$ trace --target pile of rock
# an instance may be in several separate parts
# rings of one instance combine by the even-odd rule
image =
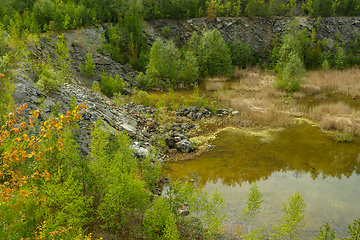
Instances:
[[[189,140],[189,139],[186,135],[176,132],[171,132],[167,138],[165,140],[167,146],[171,149],[176,149],[176,150],[181,152],[188,153],[194,151],[194,142]]]
[[[156,110],[155,108],[148,107],[144,105],[136,105],[132,102],[125,105],[125,108],[128,113],[135,114],[155,114]]]
[[[175,110],[175,115],[180,116],[187,117],[193,121],[198,120],[202,118],[205,118],[213,116],[213,114],[208,107],[204,108],[194,107],[190,107],[188,108],[187,108]]]

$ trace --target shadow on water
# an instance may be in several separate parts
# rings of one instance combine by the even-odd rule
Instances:
[[[298,124],[288,127],[283,130],[264,133],[249,133],[244,130],[227,129],[219,133],[216,140],[211,143],[215,148],[190,161],[170,163],[164,166],[164,173],[172,179],[180,178],[185,181],[193,181],[210,192],[214,192],[216,188],[223,193],[230,219],[227,225],[228,229],[233,230],[238,226],[243,227],[247,224],[241,217],[250,184],[256,182],[260,186],[264,201],[257,222],[258,227],[263,224],[270,228],[269,223],[279,223],[282,212],[282,202],[287,202],[289,196],[299,189],[307,205],[305,216],[306,225],[301,235],[301,239],[311,239],[318,231],[320,227],[328,221],[336,230],[340,237],[346,236],[347,225],[360,216],[360,192],[357,188],[360,184],[360,156],[359,139],[355,138],[352,143],[337,143],[329,136],[318,129],[307,124]]]

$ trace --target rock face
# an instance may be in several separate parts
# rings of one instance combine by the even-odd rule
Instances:
[[[185,20],[153,20],[149,21],[148,27],[152,27],[156,30],[147,31],[153,33],[148,37],[162,37],[160,33],[164,26],[170,27],[172,38],[176,39],[180,44],[184,44],[191,36],[193,31],[199,32],[203,29],[207,29],[211,30],[215,28],[219,30],[226,42],[231,42],[236,39],[239,39],[250,46],[253,50],[262,51],[265,47],[269,49],[273,40],[276,35],[281,36],[284,30],[286,23],[295,18],[281,17],[275,17],[271,19],[258,18],[232,17],[225,17],[223,18],[217,18],[213,21],[208,21],[207,18],[201,18]],[[317,19],[304,17],[297,17],[301,28],[307,28],[310,33],[315,28],[317,40],[326,37],[329,41],[329,47],[333,49],[336,36],[338,34],[340,38],[340,42],[344,42],[347,46],[351,42],[360,30],[360,17],[334,17]]]
[[[91,88],[93,82],[96,81],[100,82],[103,70],[104,71],[113,78],[117,75],[122,78],[129,88],[136,86],[136,84],[134,80],[138,73],[133,72],[128,65],[123,65],[113,60],[109,54],[103,53],[104,47],[107,42],[104,35],[109,24],[103,24],[96,27],[91,27],[78,30],[71,30],[64,33],[64,36],[69,47],[69,59],[71,62],[69,71],[71,72],[71,82],[87,86]],[[41,61],[46,61],[48,56],[55,62],[56,56],[54,45],[57,43],[57,38],[55,34],[50,36],[41,38],[38,46],[35,46],[32,50],[36,58]],[[85,65],[86,55],[89,50],[92,54],[93,58],[93,62],[95,65],[94,72],[95,72],[93,76],[87,76],[81,73],[79,67],[80,63]]]
[[[24,103],[28,103],[28,111],[32,109],[40,109],[40,119],[43,120],[47,119],[56,108],[59,114],[64,114],[69,108],[69,103],[72,96],[76,99],[78,103],[86,102],[87,108],[87,113],[83,117],[79,124],[81,133],[79,137],[80,148],[82,153],[85,155],[89,152],[90,127],[99,117],[111,132],[120,131],[127,132],[132,139],[143,139],[144,137],[141,131],[146,123],[145,119],[143,117],[133,114],[129,114],[123,109],[118,107],[107,97],[95,91],[79,85],[73,84],[66,84],[61,87],[58,92],[55,92],[50,95],[46,95],[40,91],[34,86],[30,75],[21,69],[15,77],[14,83],[16,90],[13,96],[15,101],[19,105]]]

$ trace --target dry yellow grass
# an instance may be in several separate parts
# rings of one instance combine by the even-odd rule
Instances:
[[[325,71],[321,70],[313,71],[309,73],[306,79],[306,84],[311,85],[317,86],[321,89],[336,91],[344,94],[356,97],[356,96],[360,96],[360,69],[356,68],[350,68],[352,69],[338,70],[329,70]]]
[[[296,100],[310,97],[320,100],[326,98],[326,92],[337,92],[356,97],[360,95],[360,70],[356,69],[320,71],[314,71],[309,73],[306,79],[306,83],[299,92],[290,95],[273,87],[275,77],[273,73],[265,72],[259,69],[241,69],[237,68],[234,72],[235,80],[230,82],[218,82],[222,80],[214,80],[208,85],[208,89],[215,90],[219,88],[217,100],[221,105],[229,107],[240,112],[240,115],[231,118],[231,123],[236,126],[268,125],[275,126],[281,126],[292,121],[292,117],[307,117],[311,120],[317,122],[322,129],[335,129],[341,131],[348,130],[355,134],[360,135],[360,112],[341,102],[321,104],[309,110],[304,104],[297,104]]]
[[[320,94],[321,90],[319,86],[309,85],[304,85],[301,89],[301,93],[302,91],[305,95],[310,96],[312,96],[318,94]]]
[[[348,130],[357,135],[360,135],[360,112],[356,110],[341,102],[336,103],[332,103],[322,104],[315,107],[309,112],[308,117],[313,120],[319,122],[320,127],[323,129],[333,129],[341,131]]]

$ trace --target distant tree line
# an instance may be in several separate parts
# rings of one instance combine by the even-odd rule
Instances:
[[[127,11],[134,11],[145,19],[184,19],[209,16],[207,15],[211,14],[218,17],[234,17],[245,16],[249,17],[292,16],[300,15],[313,17],[348,16],[359,16],[360,12],[360,0],[345,0],[341,1],[337,0],[141,0],[103,0],[99,1],[93,0],[30,0],[26,1],[20,0],[14,0],[10,1],[3,1],[0,7],[0,21],[6,26],[14,24],[23,29],[27,29],[33,32],[41,32],[49,30],[58,30],[75,29],[79,27],[105,22],[117,22],[125,16]]]

